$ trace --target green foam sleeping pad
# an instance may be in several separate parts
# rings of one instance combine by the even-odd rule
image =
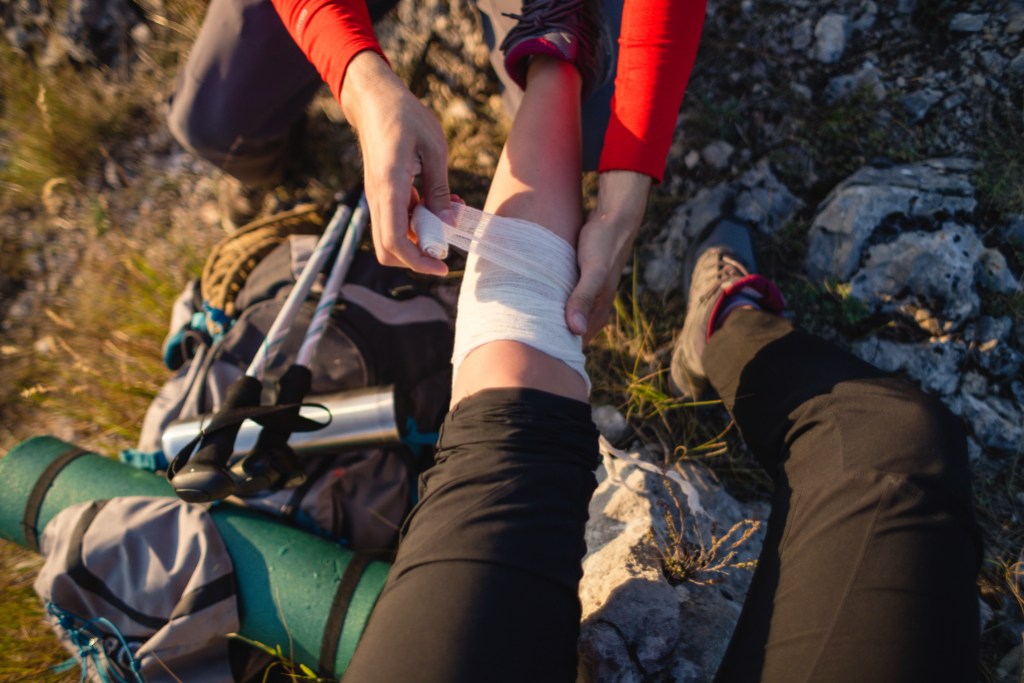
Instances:
[[[259,513],[221,502],[209,510],[234,564],[237,583],[241,635],[272,647],[277,645],[295,661],[332,678],[346,669],[386,578],[390,564],[360,555],[311,534],[280,523]],[[137,469],[48,436],[38,436],[21,443],[0,460],[0,537],[38,551],[38,539],[48,521],[64,508],[82,502],[131,495],[174,497],[173,489],[163,477]]]

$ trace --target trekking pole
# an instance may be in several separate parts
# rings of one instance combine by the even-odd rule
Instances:
[[[241,424],[245,419],[266,416],[266,409],[260,406],[262,387],[261,378],[269,361],[280,347],[301,306],[330,255],[339,243],[353,212],[347,204],[342,204],[335,212],[310,258],[292,289],[245,374],[233,383],[226,393],[224,401],[204,430],[175,456],[168,469],[167,476],[179,497],[188,502],[207,502],[222,499],[234,492],[235,480],[226,467],[234,449],[234,442]]]
[[[246,374],[251,377],[261,378],[265,372],[267,364],[273,359],[288,333],[300,308],[306,299],[316,278],[325,266],[328,258],[335,250],[353,215],[353,210],[344,204],[338,208],[295,284],[248,368]],[[360,204],[365,204],[365,197],[361,197]]]
[[[234,469],[240,475],[234,491],[241,495],[251,495],[264,489],[296,486],[304,480],[304,472],[294,451],[287,443],[295,429],[302,403],[312,386],[312,363],[318,344],[326,329],[344,282],[369,220],[368,204],[363,194],[351,216],[349,226],[294,363],[280,376],[275,406],[289,407],[264,425],[254,448]]]
[[[328,320],[340,295],[340,291],[369,221],[368,204],[364,193],[360,198],[356,207],[351,216],[350,225],[341,244],[338,256],[326,283],[315,313],[296,358],[295,365],[310,368],[318,344],[326,329]]]

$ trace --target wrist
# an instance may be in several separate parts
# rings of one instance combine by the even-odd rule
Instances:
[[[374,50],[366,49],[356,54],[350,61],[347,67],[338,100],[345,118],[358,128],[359,113],[363,105],[393,79],[397,78],[384,58]]]
[[[638,230],[646,211],[648,195],[653,179],[648,175],[633,171],[616,170],[603,172],[599,175],[597,201],[591,218],[622,225],[631,233]]]

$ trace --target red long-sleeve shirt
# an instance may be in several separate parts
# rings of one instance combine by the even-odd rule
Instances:
[[[615,90],[611,105],[611,113],[598,170],[629,170],[643,173],[661,181],[675,126],[676,118],[695,58],[704,19],[706,0],[624,0]],[[361,0],[272,0],[292,36],[338,98],[348,64],[359,51],[370,50],[384,56],[374,34],[366,6]]]

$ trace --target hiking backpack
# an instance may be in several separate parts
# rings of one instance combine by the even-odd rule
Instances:
[[[434,435],[448,407],[451,376],[453,286],[417,276],[404,269],[381,267],[370,249],[361,249],[355,257],[312,364],[312,390],[307,400],[316,403],[316,397],[364,388],[394,385],[397,399],[408,407],[409,423],[402,426],[407,445],[303,456],[307,480],[297,488],[265,492],[245,498],[245,503],[360,550],[386,550],[394,547],[399,526],[413,503],[416,474],[430,464]],[[246,226],[215,247],[200,279],[189,284],[175,302],[169,334],[163,345],[164,361],[176,374],[162,386],[146,414],[137,449],[122,456],[133,464],[143,460],[151,469],[163,469],[176,453],[162,453],[160,437],[174,421],[213,413],[220,406],[227,388],[244,373],[314,248],[324,221],[313,209],[303,208]],[[292,363],[314,311],[322,282],[321,277],[264,377],[264,391]]]

